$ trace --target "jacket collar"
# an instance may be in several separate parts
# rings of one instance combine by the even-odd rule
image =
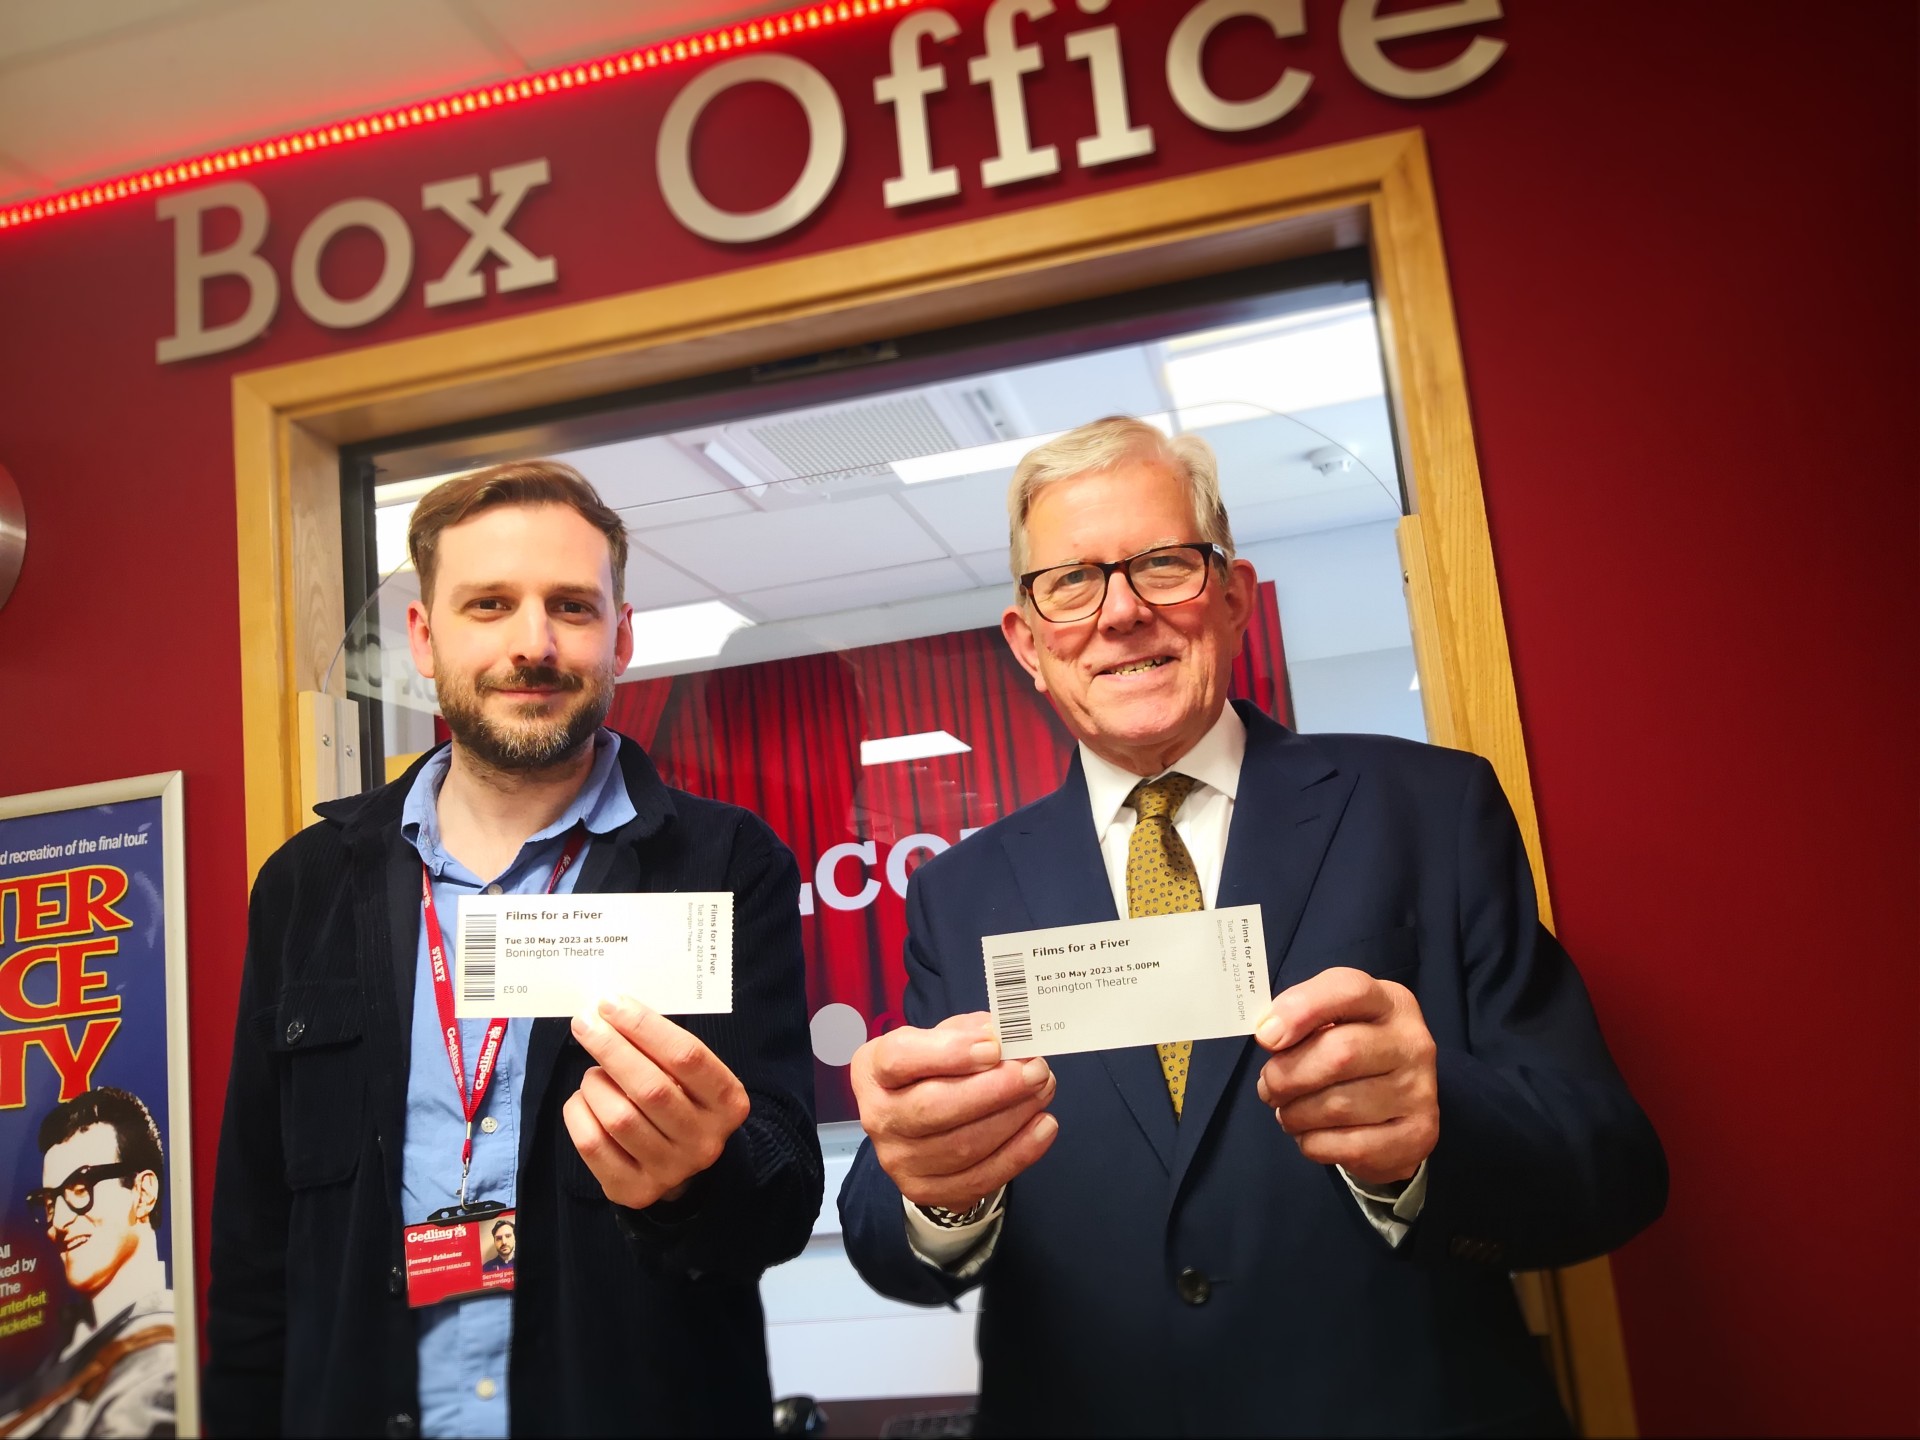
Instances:
[[[423,754],[399,777],[373,790],[318,804],[314,810],[325,822],[336,827],[350,850],[371,843],[384,846],[397,837],[406,798],[418,774],[444,745]],[[672,821],[677,813],[670,792],[640,744],[623,734],[618,759],[622,776],[636,815],[612,835],[613,842],[633,845],[651,838]]]

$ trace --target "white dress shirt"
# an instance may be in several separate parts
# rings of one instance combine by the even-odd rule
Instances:
[[[1246,744],[1245,725],[1229,704],[1214,725],[1187,753],[1168,767],[1198,782],[1174,816],[1174,827],[1193,861],[1206,907],[1215,908]],[[1099,756],[1082,743],[1079,752],[1095,828],[1118,915],[1128,914],[1126,874],[1130,841],[1138,816],[1126,799],[1143,778]],[[906,1206],[910,1242],[916,1253],[929,1263],[967,1279],[990,1255],[1002,1221],[1003,1189],[986,1215],[969,1226],[939,1227],[910,1202]],[[1375,1191],[1357,1184],[1344,1170],[1340,1172],[1371,1225],[1396,1248],[1423,1206],[1427,1177],[1426,1162],[1398,1193]]]

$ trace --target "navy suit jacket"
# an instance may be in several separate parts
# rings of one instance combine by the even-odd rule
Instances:
[[[879,1292],[914,1303],[944,1303],[980,1283],[981,1429],[990,1433],[1289,1434],[1524,1433],[1567,1428],[1552,1381],[1519,1313],[1508,1270],[1570,1264],[1617,1247],[1661,1212],[1667,1173],[1659,1141],[1611,1061],[1577,972],[1539,919],[1522,839],[1490,766],[1468,754],[1379,737],[1294,734],[1243,704],[1248,743],[1216,903],[1261,905],[1274,993],[1332,966],[1354,966],[1412,989],[1438,1046],[1440,1132],[1422,1214],[1398,1249],[1371,1228],[1336,1170],[1303,1159],[1254,1090],[1265,1053],[1248,1038],[1196,1042],[1183,1118],[1176,1120],[1151,1046],[1056,1057],[1058,1137],[1048,1154],[1010,1185],[1002,1234],[983,1272],[963,1284],[910,1251],[899,1193],[865,1144],[840,1197],[846,1246],[857,1268]],[[1062,787],[919,868],[909,891],[907,1020],[918,1027],[987,1007],[981,936],[1116,918],[1077,757]]]

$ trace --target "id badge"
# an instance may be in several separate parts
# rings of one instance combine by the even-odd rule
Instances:
[[[403,1245],[409,1305],[418,1308],[469,1294],[513,1290],[517,1249],[516,1211],[498,1208],[488,1213],[445,1219],[437,1217],[403,1228]]]

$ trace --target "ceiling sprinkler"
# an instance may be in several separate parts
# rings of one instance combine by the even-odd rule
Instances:
[[[1305,458],[1323,477],[1354,471],[1357,461],[1349,452],[1337,446],[1325,446],[1309,452]]]

